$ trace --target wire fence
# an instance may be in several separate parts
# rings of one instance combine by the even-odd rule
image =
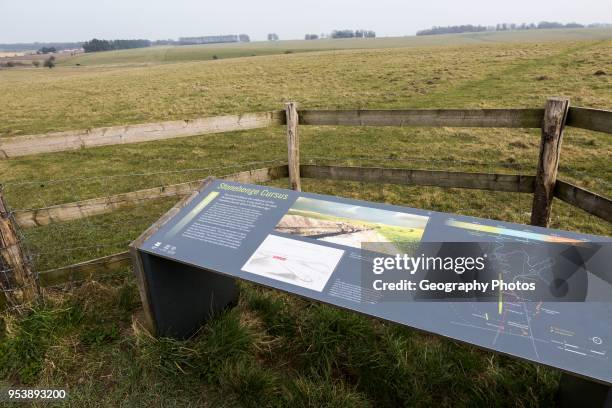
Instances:
[[[112,196],[155,188],[162,192],[169,187],[181,183],[192,183],[175,192],[171,191],[167,194],[134,196],[119,209],[109,205],[107,210],[95,215],[77,214],[74,219],[63,222],[54,222],[50,219],[47,225],[42,225],[31,228],[19,228],[24,239],[22,244],[32,253],[30,260],[35,271],[40,272],[127,250],[127,245],[182,197],[197,188],[198,182],[210,176],[221,176],[264,167],[271,167],[284,164],[283,160],[268,160],[223,166],[152,172],[139,172],[127,174],[114,174],[106,176],[64,178],[58,179],[11,182],[4,185],[4,195],[11,204],[11,212],[18,216],[26,212],[50,208],[60,205],[68,211],[72,208],[80,209],[84,207],[83,201],[100,198],[103,204],[113,204]]]
[[[163,192],[180,183],[193,183],[182,189],[164,194],[131,197],[129,205],[122,206],[88,216],[79,216],[63,222],[55,222],[51,219],[47,224],[29,228],[18,228],[20,243],[27,254],[27,263],[36,274],[127,251],[127,245],[178,201],[180,197],[195,189],[198,181],[210,176],[219,176],[266,167],[285,165],[287,160],[254,161],[231,165],[175,170],[103,175],[92,177],[68,177],[45,180],[28,180],[5,183],[3,193],[11,207],[11,216],[56,206],[81,208],[83,201],[104,197],[106,203],[117,204],[110,198],[122,194],[156,188]],[[533,195],[526,194],[433,187],[394,185],[374,183],[304,179],[303,189],[309,192],[336,195],[445,212],[450,212],[528,224]],[[300,159],[303,165],[376,167],[513,174],[536,174],[536,164],[531,165],[494,161],[439,159],[435,160],[391,154],[387,155],[342,157],[305,154]],[[22,290],[10,277],[12,270],[7,268],[0,271],[2,289],[9,300],[13,296],[12,292]],[[603,177],[589,175],[603,191],[609,191],[611,184]],[[287,187],[287,180],[281,179],[268,182],[273,186]],[[577,178],[584,175],[580,170],[566,172]],[[573,214],[564,214],[565,219],[572,218]]]
[[[378,183],[337,181],[339,182],[326,182],[318,179],[309,181],[303,180],[308,191],[334,195],[344,195],[352,198],[383,202],[391,204],[443,212],[452,212],[465,215],[482,216],[515,222],[528,223],[533,195],[513,193],[440,187],[397,185]],[[299,158],[302,164],[318,166],[339,166],[401,168],[414,170],[455,171],[506,174],[534,174],[536,169],[519,163],[512,163],[489,161],[442,159],[432,160],[415,157],[395,155],[379,156],[356,156],[348,158],[342,158],[330,156],[313,156],[305,155]],[[484,214],[483,210],[488,204],[492,208],[506,207],[502,213],[491,211]]]
[[[28,248],[28,240],[14,218],[13,212],[8,204],[3,198],[4,187],[0,184],[0,226],[1,230],[0,249],[0,310],[21,311],[38,292],[38,285],[33,272],[32,255]]]

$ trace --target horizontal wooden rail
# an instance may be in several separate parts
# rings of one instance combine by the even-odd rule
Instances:
[[[387,168],[374,168],[300,165],[301,176],[306,178],[385,183],[405,185],[420,185],[531,193],[534,187],[534,176],[487,173],[475,173]],[[46,287],[63,284],[67,282],[84,280],[96,275],[103,275],[132,265],[127,251],[39,273],[40,285]],[[612,223],[612,201],[606,198],[563,181],[557,180],[555,191],[555,197]],[[264,169],[253,170],[250,175],[246,171],[224,177],[225,179],[243,182],[263,182],[288,176],[287,165],[266,169],[270,172],[265,175]],[[197,187],[203,181],[195,181]],[[195,188],[187,193],[195,191]]]
[[[175,121],[118,126],[50,133],[46,134],[0,138],[0,159],[45,153],[75,150],[85,148],[163,140],[191,136],[261,128],[286,124],[286,115],[284,111],[269,111]],[[299,124],[304,125],[392,126],[460,127],[540,128],[543,119],[544,109],[446,109],[372,110],[298,110]],[[590,130],[612,133],[612,111],[596,109],[571,107],[568,114],[567,125]]]
[[[487,173],[458,172],[429,170],[419,170],[392,168],[375,168],[331,166],[301,165],[300,170],[302,177],[320,179],[385,183],[396,184],[463,188],[513,192],[532,193],[534,189],[534,176]]]
[[[360,126],[411,126],[434,127],[438,126],[453,127],[488,127],[511,128],[540,128],[544,113],[544,109],[447,109],[425,110],[416,109],[412,110],[298,110],[299,125],[337,125]]]
[[[394,184],[476,189],[511,192],[532,193],[534,189],[534,176],[491,173],[484,173],[386,168],[300,165],[300,173],[306,178],[389,183]],[[201,180],[146,189],[99,198],[63,204],[32,210],[21,210],[14,213],[15,219],[21,227],[26,228],[47,225],[51,223],[69,221],[111,212],[118,209],[135,206],[147,200],[186,195],[194,191],[200,185]],[[555,197],[608,221],[612,221],[611,209],[612,205],[609,199],[559,180],[555,189]],[[263,183],[282,178],[288,177],[287,165],[245,171],[223,176],[224,179],[247,183]]]
[[[111,255],[71,265],[55,269],[44,271],[39,273],[39,284],[43,287],[55,286],[69,282],[75,282],[90,279],[96,275],[103,275],[109,273],[115,272],[131,265],[131,260],[128,251]]]
[[[557,180],[554,191],[554,196],[559,199],[583,210],[593,215],[595,215],[609,222],[612,222],[612,200],[584,189],[578,187],[565,181]]]
[[[64,222],[111,212],[118,209],[135,206],[147,200],[186,195],[196,190],[200,185],[202,180],[157,187],[109,196],[62,204],[49,207],[31,210],[19,210],[14,213],[15,220],[22,228],[28,228],[45,225],[56,222]],[[288,170],[286,165],[250,170],[219,177],[227,180],[248,183],[263,183],[288,176]]]
[[[570,107],[565,125],[579,128],[608,133],[612,133],[612,111],[606,110],[588,108],[578,107]]]
[[[199,118],[198,119],[97,128],[93,129],[69,131],[37,135],[0,138],[0,159],[36,154],[74,150],[84,148],[145,142],[216,133],[262,128],[285,123],[285,111],[272,111],[246,114]]]

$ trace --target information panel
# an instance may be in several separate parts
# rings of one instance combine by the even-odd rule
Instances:
[[[253,282],[492,350],[554,367],[608,384],[612,383],[612,281],[610,274],[612,238],[601,237],[422,210],[219,180],[214,180],[177,214],[140,245],[139,251],[195,268]]]

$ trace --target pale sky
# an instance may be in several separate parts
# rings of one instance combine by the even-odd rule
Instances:
[[[305,33],[328,33],[335,29],[368,29],[376,31],[378,36],[392,36],[413,35],[417,30],[439,25],[479,24],[488,25],[504,22],[527,23],[545,20],[549,21],[589,23],[598,22],[612,22],[612,0],[454,0],[373,0],[367,1],[349,0],[216,0],[73,0],[0,0],[0,43],[82,41],[95,37],[110,39],[146,38],[151,40],[192,36],[247,33],[253,40],[265,40],[267,33],[275,32],[283,39],[302,39]]]

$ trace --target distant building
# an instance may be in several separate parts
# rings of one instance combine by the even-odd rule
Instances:
[[[190,37],[180,37],[178,42],[182,45],[202,44],[225,43],[230,43],[239,42],[239,35],[219,35],[217,36],[212,36]]]

